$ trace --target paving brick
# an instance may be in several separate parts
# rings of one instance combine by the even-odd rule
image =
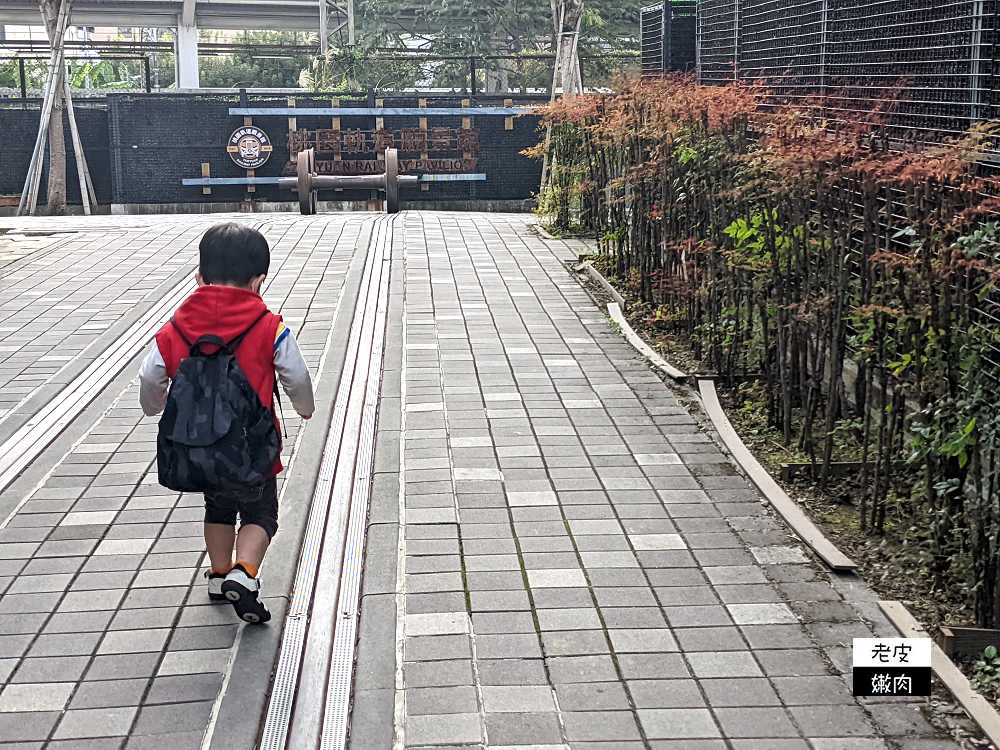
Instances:
[[[20,742],[43,741],[47,739],[54,725],[61,715],[59,712],[32,712],[12,714],[0,713],[0,737],[9,742]]]
[[[127,734],[138,709],[134,707],[121,707],[117,708],[83,709],[71,709],[65,712],[53,736],[56,739],[69,739],[114,736],[123,736]]]
[[[482,737],[482,727],[479,714],[455,714],[451,715],[407,716],[405,724],[408,740],[413,746],[426,745],[442,745],[447,743],[464,744],[480,742]]]
[[[595,609],[591,608],[579,608],[561,609],[556,608],[537,611],[538,625],[543,630],[583,630],[601,628],[601,622]]]
[[[0,636],[0,658],[18,658],[24,654],[32,640],[32,636],[29,634],[15,635]]]
[[[480,659],[477,662],[478,673],[480,684],[484,686],[524,686],[547,685],[547,679],[544,665],[541,659]]]
[[[560,727],[555,713],[544,712],[544,713],[486,713],[486,728],[492,745],[523,745],[531,743],[546,744],[560,743],[561,739]]]
[[[689,677],[690,673],[680,653],[670,653],[668,654],[619,654],[617,660],[624,679],[664,679]]]
[[[582,683],[560,684],[555,687],[560,709],[564,711],[614,711],[630,709],[629,700],[621,683],[616,682]]]
[[[609,655],[594,655],[591,656],[557,657],[545,659],[553,683],[607,682],[617,680],[618,676],[614,663]]]
[[[587,631],[542,632],[542,640],[546,655],[552,656],[598,654],[610,652],[605,632],[598,630],[590,630]]]
[[[478,711],[478,703],[475,687],[470,686],[413,688],[406,691],[406,709],[408,715],[474,713]]]
[[[670,632],[665,629],[660,630],[646,629],[627,629],[623,630],[609,630],[609,635],[616,653],[665,653],[677,650],[677,644]]]
[[[95,657],[86,673],[87,679],[96,680],[116,679],[145,678],[152,676],[160,657],[160,653],[150,652],[152,653],[118,654],[105,656],[99,655]]]
[[[7,685],[0,694],[0,713],[46,712],[51,711],[61,711],[65,706],[75,685],[70,682],[54,683],[12,684]]]
[[[404,686],[410,688],[439,686],[440,687],[469,685],[473,684],[472,660],[458,659],[451,659],[440,661],[403,663]]]
[[[582,586],[572,588],[537,588],[532,590],[532,597],[536,610],[549,609],[561,609],[584,608],[593,607],[593,601],[590,591]]]
[[[174,624],[178,607],[159,607],[151,608],[122,609],[116,613],[108,628],[110,630],[137,630],[169,628]],[[210,608],[229,617],[220,618],[218,622],[230,622],[236,618],[230,607],[217,606]],[[192,617],[182,618],[181,626],[192,625],[196,624]],[[208,607],[186,607],[185,614],[191,614],[192,610],[208,610]]]
[[[234,624],[200,627],[179,627],[174,630],[168,647],[170,651],[179,651],[203,649],[228,649],[234,644],[238,626]]]
[[[65,633],[41,635],[37,637],[28,652],[28,656],[32,657],[89,655],[95,651],[102,634],[98,632],[85,632],[83,633]]]
[[[817,653],[806,650],[758,650],[755,654],[766,674],[773,677],[788,676],[825,675],[829,673],[829,669]]]
[[[817,675],[804,677],[773,677],[772,681],[783,701],[788,705],[847,704],[853,704],[854,700],[847,688],[845,682],[838,677]]]
[[[525,659],[540,658],[542,654],[537,635],[533,634],[498,634],[496,635],[484,635],[477,637],[476,644],[478,658],[485,659],[499,659],[518,658]]]
[[[170,633],[170,629],[162,629],[111,631],[107,632],[98,649],[98,653],[103,655],[112,654],[126,654],[148,652],[158,652],[162,650]]]
[[[404,660],[409,661],[425,661],[447,659],[462,655],[471,655],[471,647],[468,635],[441,635],[437,636],[425,636],[407,637],[404,642]]]
[[[647,737],[651,739],[690,739],[719,737],[721,734],[708,708],[672,708],[670,709],[637,709],[638,716]]]
[[[823,706],[795,706],[787,709],[796,723],[808,737],[845,737],[874,735],[874,730],[865,718],[861,708],[849,705],[825,705]]]
[[[176,732],[197,731],[204,731],[208,724],[212,708],[213,701],[203,701],[162,705],[149,705],[143,706],[139,713],[133,732],[140,735],[155,734],[168,734]]]
[[[52,611],[58,604],[61,594],[57,592],[52,593],[22,594],[8,594],[0,598],[0,616],[7,615],[30,613],[47,613]]]
[[[780,700],[772,684],[764,678],[723,678],[721,679],[703,679],[699,681],[701,686],[710,704],[714,707],[734,707],[753,706],[764,707],[780,705]]]
[[[784,709],[775,707],[745,708],[719,708],[715,712],[726,736],[730,737],[755,738],[770,738],[793,737],[798,736],[798,732],[789,719]]]
[[[536,714],[542,712],[555,712],[555,705],[551,688],[547,685],[531,686],[522,685],[504,686],[496,686],[484,685],[482,691],[484,709],[487,714],[508,713],[523,714],[521,713]]]
[[[129,679],[127,680],[97,681],[83,681],[77,688],[70,705],[70,709],[89,709],[136,706],[140,704],[148,683],[147,679]]]
[[[565,711],[562,716],[566,731],[567,738],[571,741],[612,741],[616,742],[640,739],[641,736],[633,713],[629,711],[599,711],[573,712]]]

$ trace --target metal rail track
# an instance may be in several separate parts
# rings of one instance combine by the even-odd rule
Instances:
[[[259,747],[263,750],[342,750],[346,747],[367,513],[370,497],[378,401],[382,374],[392,240],[392,217],[377,219],[368,249],[345,360],[307,524]]]
[[[193,291],[196,285],[193,274],[179,283],[128,328],[116,345],[105,350],[60,392],[5,441],[0,446],[0,493],[4,492],[20,474],[91,402],[127,365],[148,343],[157,330],[165,324],[181,301]]]

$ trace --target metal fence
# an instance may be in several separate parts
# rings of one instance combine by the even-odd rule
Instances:
[[[902,128],[941,134],[960,133],[976,121],[1000,115],[1000,65],[998,61],[998,24],[1000,20],[1000,0],[702,0],[698,2],[696,39],[699,81],[708,84],[724,84],[735,80],[767,82],[778,95],[794,101],[813,94],[833,98],[839,110],[863,115],[885,99],[898,103],[894,123]]]
[[[665,2],[641,8],[640,17],[640,30],[642,65],[642,75],[656,75],[667,70],[677,70],[686,71],[693,70],[695,65],[695,24],[697,3],[692,0]]]

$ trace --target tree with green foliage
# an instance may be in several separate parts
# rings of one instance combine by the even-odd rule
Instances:
[[[355,48],[331,49],[326,55],[315,58],[307,69],[301,72],[299,82],[302,87],[314,91],[345,92],[360,92],[368,89],[383,90],[399,90],[413,87],[422,76],[420,61],[374,59],[370,51]]]
[[[367,45],[411,46],[416,39],[422,48],[443,56],[484,57],[497,55],[552,54],[554,24],[551,0],[430,0],[363,0],[356,5],[360,20],[361,37]],[[644,0],[587,0],[581,27],[579,50],[581,55],[589,56],[638,50],[639,14]],[[548,86],[552,65],[547,61],[492,60],[485,62],[481,87],[487,91]],[[435,86],[461,88],[468,85],[468,63],[464,61],[446,61],[435,67],[433,78]],[[594,56],[587,66],[587,73],[603,78],[622,67],[620,61],[600,61]]]
[[[311,66],[314,57],[306,53],[292,52],[278,56],[267,56],[270,52],[254,54],[252,50],[240,51],[218,56],[201,56],[199,60],[200,85],[205,88],[298,88],[301,72]],[[316,34],[295,32],[243,31],[235,38],[226,41],[247,45],[280,45],[299,46],[316,45]],[[215,32],[201,32],[202,41],[214,41]]]

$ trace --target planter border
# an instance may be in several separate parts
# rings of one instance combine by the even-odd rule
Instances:
[[[723,410],[716,391],[714,379],[699,377],[698,384],[704,407],[717,431],[733,457],[757,488],[798,536],[831,568],[838,571],[852,571],[858,566],[830,542],[816,525],[788,495],[755,458],[740,438]]]
[[[995,746],[1000,747],[1000,713],[981,695],[972,690],[968,679],[936,643],[932,643],[931,664],[932,670],[975,723]],[[900,601],[878,601],[879,607],[899,633],[906,638],[930,638],[930,636]]]
[[[678,382],[686,382],[690,379],[688,374],[672,366],[649,346],[632,328],[626,319],[618,302],[610,302],[607,306],[609,316],[621,329],[627,340],[636,350],[667,375]]]
[[[627,310],[627,305],[624,299],[620,294],[603,276],[592,264],[591,261],[584,261],[585,269],[592,279],[600,285],[612,298],[622,311]]]

